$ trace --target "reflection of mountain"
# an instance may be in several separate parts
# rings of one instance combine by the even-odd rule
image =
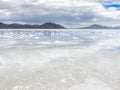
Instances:
[[[0,23],[0,28],[3,29],[65,29],[65,27],[61,26],[61,25],[49,22],[50,23],[45,23],[41,25],[35,25],[23,24],[25,25],[21,24],[8,24]]]
[[[87,27],[83,27],[82,29],[113,29],[110,27],[104,26],[96,24],[92,24],[94,25],[91,25]]]

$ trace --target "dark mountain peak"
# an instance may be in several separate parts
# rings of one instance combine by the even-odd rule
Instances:
[[[47,22],[41,25],[50,25],[48,26],[53,25],[58,25],[56,24],[51,22]]]
[[[64,29],[66,28],[58,24],[50,22],[46,22],[48,23],[45,23],[41,25],[40,24],[40,28],[53,29]]]

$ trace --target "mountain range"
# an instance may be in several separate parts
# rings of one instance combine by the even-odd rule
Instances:
[[[67,29],[67,28],[61,25],[55,23],[49,22],[39,25],[39,24],[34,25],[28,24],[17,24],[15,23],[11,24],[7,24],[0,22],[0,29]],[[113,27],[100,25],[98,24],[93,24],[91,25],[86,27],[78,28],[79,29],[120,29],[120,26]]]
[[[65,27],[61,26],[61,25],[50,22],[42,24],[43,25],[37,25],[23,24],[5,24],[0,22],[0,29],[65,29]]]

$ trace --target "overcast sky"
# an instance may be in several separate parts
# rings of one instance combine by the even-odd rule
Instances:
[[[115,25],[120,25],[120,0],[0,0],[0,20],[1,22],[10,23],[29,23],[34,24],[38,23],[39,24],[47,22],[53,22],[61,24],[68,27],[79,27],[89,25],[95,23],[105,25],[112,25],[117,26]]]

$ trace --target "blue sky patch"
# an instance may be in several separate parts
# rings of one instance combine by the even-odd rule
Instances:
[[[120,4],[116,4],[111,3],[107,4],[103,4],[103,6],[107,9],[111,8],[115,8],[119,10],[120,10]]]

